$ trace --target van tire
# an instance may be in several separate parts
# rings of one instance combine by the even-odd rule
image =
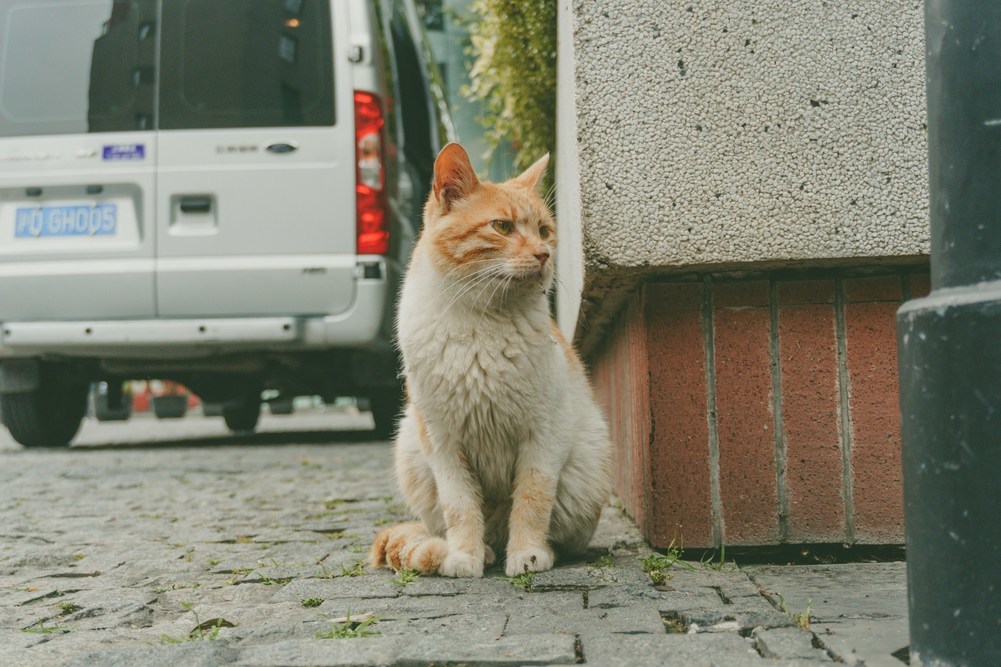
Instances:
[[[77,432],[87,411],[88,385],[67,381],[43,370],[42,383],[34,391],[0,394],[0,403],[4,423],[14,439],[25,447],[67,447]]]
[[[237,433],[249,433],[255,431],[260,415],[261,404],[258,393],[258,397],[233,404],[224,404],[223,409],[223,416],[226,424],[230,431]]]

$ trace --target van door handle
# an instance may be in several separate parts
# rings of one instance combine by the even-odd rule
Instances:
[[[182,213],[189,214],[206,214],[210,212],[212,207],[212,198],[207,196],[181,196],[179,207]]]

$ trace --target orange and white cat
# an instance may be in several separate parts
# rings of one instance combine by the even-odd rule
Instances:
[[[373,564],[456,577],[478,577],[505,547],[507,576],[551,569],[556,555],[579,552],[587,546],[609,495],[613,460],[608,433],[576,353],[551,321],[547,294],[552,284],[556,234],[554,219],[537,189],[548,162],[548,155],[517,177],[499,185],[478,180],[461,145],[449,143],[436,158],[433,190],[424,210],[424,228],[412,256],[399,304],[397,328],[409,398],[395,440],[395,474],[407,503],[421,521],[387,528],[377,536],[371,555]]]

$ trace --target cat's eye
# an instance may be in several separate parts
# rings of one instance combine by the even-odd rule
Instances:
[[[511,221],[503,220],[493,220],[490,225],[498,232],[503,235],[509,235],[513,230],[513,225]]]
[[[541,239],[548,239],[552,233],[550,228],[547,226],[542,226],[539,230],[539,235]]]

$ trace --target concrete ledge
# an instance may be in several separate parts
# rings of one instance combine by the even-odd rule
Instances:
[[[559,319],[565,333],[576,333],[586,353],[622,305],[617,290],[653,276],[810,266],[880,266],[927,256],[929,250],[922,5],[865,1],[848,5],[797,0],[752,0],[667,3],[656,0],[560,0],[558,206],[561,228]]]

